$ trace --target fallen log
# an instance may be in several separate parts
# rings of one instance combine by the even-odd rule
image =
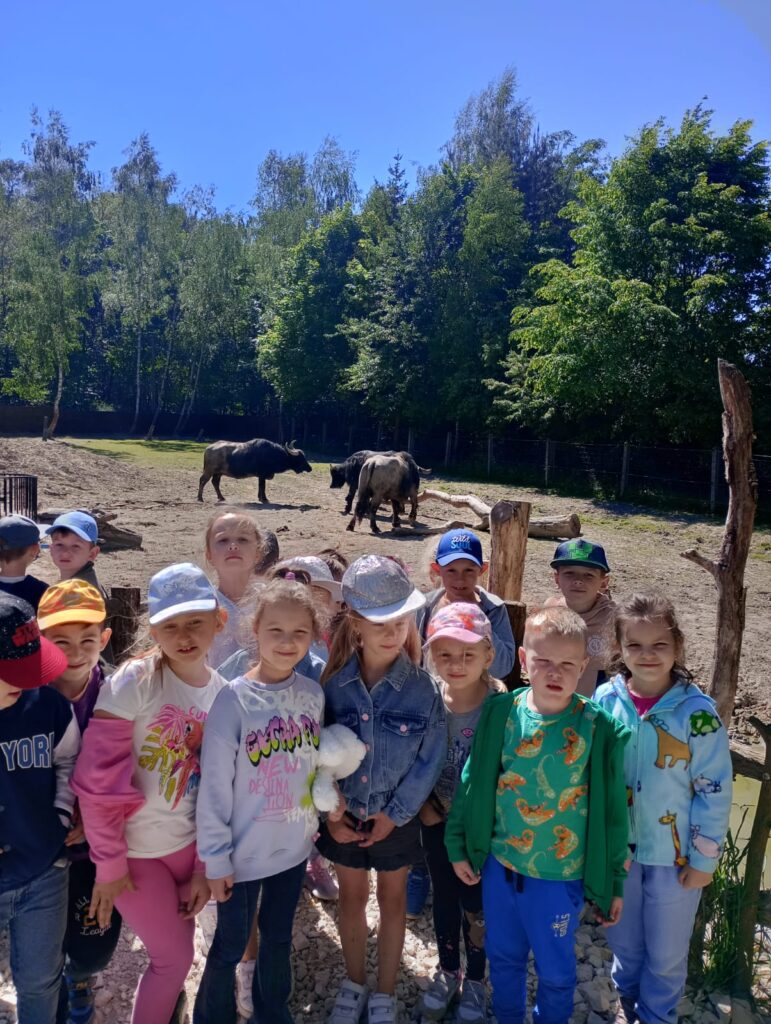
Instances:
[[[458,495],[434,489],[426,488],[417,496],[418,503],[433,499],[450,505],[457,508],[469,508],[479,516],[479,522],[455,521],[421,531],[427,534],[440,534],[450,529],[463,527],[478,531],[488,532],[491,507],[481,500],[478,496],[471,494]],[[551,539],[555,540],[572,539],[581,535],[581,523],[578,515],[574,513],[566,516],[543,517],[536,519],[530,519],[528,527],[528,537],[534,539]],[[414,533],[413,529],[406,529],[402,535]],[[399,534],[402,532],[398,529],[392,532]]]
[[[96,520],[99,534],[101,552],[107,552],[125,550],[141,550],[142,544],[142,535],[132,530],[115,526],[113,521],[117,515],[98,508],[92,509],[78,509],[89,514]],[[61,515],[70,510],[66,509],[49,509],[38,514],[38,521],[44,523],[52,523]]]

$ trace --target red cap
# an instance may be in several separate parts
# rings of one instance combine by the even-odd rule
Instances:
[[[61,675],[67,667],[67,658],[58,647],[40,635],[34,611],[28,603],[12,595],[0,592],[0,680],[15,688],[29,690],[45,685]]]

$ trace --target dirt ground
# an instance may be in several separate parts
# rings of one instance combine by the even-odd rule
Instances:
[[[203,564],[203,537],[207,520],[218,507],[210,485],[202,505],[196,501],[199,470],[187,468],[149,468],[99,454],[62,442],[0,438],[0,472],[31,472],[39,477],[39,509],[100,506],[118,514],[116,525],[134,529],[143,535],[143,550],[101,555],[96,566],[102,584],[146,587],[148,578],[164,565],[188,559]],[[719,548],[722,526],[693,515],[660,514],[629,506],[576,499],[494,485],[444,480],[436,474],[430,484],[459,493],[472,491],[491,504],[504,497],[531,501],[533,517],[577,512],[585,535],[605,546],[612,569],[612,589],[617,595],[641,586],[662,588],[676,604],[688,641],[688,665],[700,678],[708,677],[712,655],[716,594],[710,575],[679,557],[681,551],[694,546],[712,557]],[[372,536],[365,524],[348,534],[343,513],[344,492],[330,489],[326,465],[318,465],[312,474],[285,474],[267,483],[268,505],[257,504],[257,480],[222,480],[228,505],[248,511],[261,527],[277,532],[282,556],[314,553],[323,547],[336,546],[351,559],[368,552],[397,553],[410,568],[418,585],[425,588],[436,538],[390,536],[384,516],[381,536]],[[771,654],[768,643],[771,627],[771,532],[757,531],[746,573],[748,593],[741,675],[734,732],[748,734],[744,720],[749,711],[767,714],[771,705]],[[343,967],[334,935],[334,910],[314,903],[306,894],[301,901],[295,936],[295,965],[308,981],[298,980],[293,1010],[304,1021],[324,1020],[324,1005],[332,994]],[[140,944],[127,933],[102,983],[103,1020],[120,1024],[128,1020],[131,994],[145,955]],[[408,930],[403,987],[399,995],[409,1008],[421,979],[433,971],[430,926],[426,917]],[[527,603],[539,603],[554,591],[548,564],[555,543],[529,540],[523,594]],[[456,510],[429,500],[419,507],[419,521],[434,527],[455,516]],[[43,554],[31,572],[51,582],[57,577],[47,554]],[[190,996],[194,994],[203,964],[199,956],[187,985]],[[0,988],[0,1022],[3,1018],[3,998],[9,990]]]

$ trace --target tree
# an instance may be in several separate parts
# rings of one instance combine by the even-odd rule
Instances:
[[[578,186],[578,198],[566,208],[577,247],[572,265],[553,261],[533,272],[540,285],[535,308],[520,307],[513,312],[512,350],[506,361],[507,384],[499,394],[499,405],[510,416],[537,426],[561,423],[563,430],[601,437],[612,435],[638,440],[713,443],[720,410],[712,376],[716,357],[738,363],[751,381],[769,381],[769,290],[771,286],[771,227],[766,144],[751,142],[749,122],[737,122],[725,136],[711,131],[711,113],[699,108],[686,112],[677,131],[659,121],[643,128],[622,157],[613,163],[606,183],[586,176]]]
[[[72,351],[79,345],[80,321],[85,312],[93,287],[93,220],[89,203],[97,184],[87,165],[91,143],[72,144],[60,114],[52,110],[45,125],[35,110],[33,114],[31,137],[24,150],[30,161],[24,165],[19,210],[24,220],[24,233],[15,248],[13,271],[13,300],[6,311],[8,335],[18,362],[3,384],[3,391],[29,401],[46,400],[50,395],[52,377],[55,381],[52,417],[45,436],[52,437],[57,425],[64,381]],[[19,181],[13,170],[6,167],[6,182]]]

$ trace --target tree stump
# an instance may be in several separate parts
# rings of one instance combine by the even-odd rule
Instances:
[[[528,528],[531,505],[527,502],[515,502],[503,500],[496,503],[490,511],[491,550],[489,578],[490,590],[503,600],[520,601],[522,596],[522,586],[528,535]]]

